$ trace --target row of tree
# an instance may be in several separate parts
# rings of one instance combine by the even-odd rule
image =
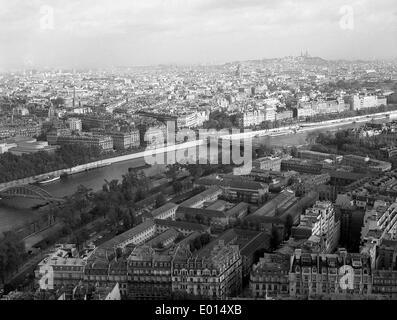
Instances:
[[[11,181],[42,174],[49,172],[56,171],[95,161],[99,159],[101,155],[101,149],[95,146],[77,145],[64,145],[53,153],[41,152],[30,154],[26,154],[19,156],[8,153],[0,154],[0,183]]]
[[[328,153],[334,153],[343,155],[346,154],[353,154],[365,157],[368,156],[375,159],[386,160],[380,149],[382,147],[392,145],[384,139],[382,135],[371,137],[359,137],[352,129],[347,129],[345,130],[341,130],[335,133],[329,132],[312,133],[307,136],[308,143],[312,144],[311,149],[313,151]]]
[[[16,233],[12,232],[6,232],[3,237],[0,241],[0,283],[5,284],[6,276],[16,271],[17,271],[25,256],[25,248],[23,243]]]
[[[210,114],[209,120],[205,122],[203,126],[205,130],[206,129],[217,129],[215,130],[228,129],[235,128],[239,127],[239,123],[238,120],[237,115],[230,115],[230,116],[223,112],[217,110]]]
[[[123,176],[121,183],[119,180],[106,181],[101,191],[95,193],[84,186],[79,186],[76,192],[67,199],[66,203],[59,207],[52,207],[51,212],[63,226],[62,230],[48,238],[40,246],[45,247],[57,242],[61,237],[68,237],[69,241],[80,246],[89,239],[89,230],[102,231],[106,229],[113,234],[120,234],[132,228],[141,221],[137,216],[137,209],[135,203],[145,199],[152,187],[150,181],[143,172],[132,171]],[[154,203],[154,207],[163,205],[166,200],[164,196],[158,196]],[[91,228],[87,227],[92,224]]]

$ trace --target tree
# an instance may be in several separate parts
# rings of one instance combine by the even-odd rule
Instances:
[[[58,97],[52,100],[51,101],[55,107],[57,107],[61,106],[65,104],[65,100],[61,97]]]
[[[314,131],[312,131],[308,133],[305,140],[306,140],[307,143],[311,145],[316,143],[317,136],[318,136],[316,132]]]
[[[167,201],[163,193],[160,193],[157,197],[155,201],[156,202],[155,207],[158,208],[164,205],[166,202]]]
[[[296,146],[294,146],[291,148],[291,152],[290,152],[292,157],[297,158],[298,156],[298,150]]]
[[[177,181],[173,183],[172,186],[175,193],[178,194],[182,191],[183,187],[181,182],[179,181]]]
[[[73,204],[73,208],[77,209],[81,214],[88,206],[89,206],[91,197],[92,189],[89,189],[82,185],[79,185],[77,191],[73,194],[72,198]]]
[[[200,240],[203,246],[204,246],[210,242],[211,240],[211,238],[209,234],[207,233],[205,233],[200,236]]]
[[[19,267],[23,260],[25,253],[25,248],[23,243],[19,237],[15,232],[4,232],[4,238],[0,242],[0,278],[3,284],[4,283],[6,275],[14,271],[17,271]]]
[[[277,227],[273,226],[271,231],[270,244],[270,249],[273,251],[275,251],[278,247],[281,242],[280,236],[278,231]]]
[[[201,249],[202,248],[202,244],[199,238],[195,238],[192,243],[193,248],[194,250],[192,251],[197,251]]]
[[[179,168],[177,165],[169,165],[167,168],[166,176],[173,181],[174,183],[177,179]]]
[[[285,228],[285,239],[289,239],[289,238],[291,235],[291,231],[293,224],[293,218],[289,213],[286,218],[284,226]]]

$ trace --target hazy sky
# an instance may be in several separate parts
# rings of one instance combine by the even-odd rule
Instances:
[[[241,0],[10,0],[0,0],[0,69],[35,66],[66,67],[95,67],[144,65],[164,63],[205,63],[299,55],[302,49],[308,49],[312,55],[329,59],[342,58],[353,59],[397,58],[397,0],[391,0]]]

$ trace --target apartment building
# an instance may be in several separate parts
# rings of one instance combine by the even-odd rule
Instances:
[[[372,208],[367,209],[364,216],[364,223],[361,232],[361,241],[364,246],[371,243],[380,244],[381,240],[384,239],[397,240],[397,203],[388,203],[384,201],[380,200],[376,200]]]
[[[142,246],[136,247],[128,258],[128,297],[131,299],[168,299],[171,295],[172,291],[171,278],[171,268],[172,256],[167,254],[158,254],[150,246]]]
[[[278,297],[289,297],[289,280],[290,260],[290,256],[278,253],[270,254],[265,253],[264,257],[261,257],[258,263],[254,265],[250,274],[250,280],[249,284],[251,297],[256,299]]]
[[[278,110],[275,115],[275,120],[278,121],[285,121],[293,118],[293,111],[291,110]]]
[[[348,253],[341,248],[336,254],[314,253],[305,253],[300,249],[296,249],[291,259],[289,274],[289,281],[290,297],[297,298],[306,298],[310,296],[348,294],[367,296],[371,294],[372,290],[372,278],[370,257],[368,255],[355,253]],[[348,266],[352,268],[354,274],[351,283],[345,285],[341,285],[341,278],[345,276],[345,272],[341,273],[340,270],[343,266]]]
[[[350,108],[353,110],[358,110],[372,108],[377,107],[383,104],[383,105],[387,105],[387,100],[383,97],[379,97],[375,95],[356,94],[346,97],[346,103],[350,104]]]
[[[221,177],[209,176],[200,179],[196,184],[200,186],[204,186],[208,188],[214,188],[219,187],[223,196],[231,201],[236,202],[246,202],[251,203],[260,204],[264,201],[264,197],[269,191],[269,187],[267,184],[246,179],[242,180],[239,176],[227,176]]]
[[[326,201],[322,202],[318,200],[313,207],[306,210],[304,214],[300,218],[300,224],[292,229],[292,235],[295,237],[300,234],[305,234],[310,235],[308,241],[312,243],[312,245],[318,248],[322,253],[332,253],[338,245],[340,234],[340,221],[336,221],[335,209],[331,201]]]
[[[93,248],[85,250],[86,253],[84,257],[79,255],[75,245],[63,245],[57,247],[54,251],[40,262],[35,270],[35,278],[38,285],[41,290],[55,290],[60,288],[73,286],[84,278],[84,269],[87,261],[87,257],[89,257],[93,251]]]
[[[82,130],[82,123],[81,119],[75,118],[70,118],[67,121],[66,120],[68,128],[72,131],[76,131],[81,132]]]
[[[225,245],[221,240],[217,245],[209,250],[205,247],[196,255],[192,257],[191,252],[183,248],[178,249],[172,261],[172,292],[190,296],[198,296],[208,299],[223,300],[229,297],[235,296],[241,291],[242,275],[242,260],[240,254],[239,247],[234,245]]]
[[[104,152],[109,152],[113,150],[113,139],[109,136],[84,135],[62,135],[57,137],[56,144],[61,146],[66,145],[82,145],[95,146],[100,148]]]
[[[245,128],[247,127],[256,126],[264,122],[267,117],[265,117],[265,112],[261,110],[254,110],[252,111],[248,111],[241,114],[239,118],[239,124],[240,126]]]
[[[139,130],[134,130],[136,131],[126,132],[114,132],[110,133],[111,138],[112,136],[114,149],[119,150],[126,150],[131,148],[135,148],[140,146],[140,135]]]

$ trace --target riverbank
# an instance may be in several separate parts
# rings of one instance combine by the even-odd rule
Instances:
[[[105,180],[110,181],[114,179],[121,180],[123,175],[127,173],[130,168],[137,168],[144,167],[146,163],[143,157],[137,159],[137,155],[133,155],[132,160],[125,160],[121,162],[115,162],[111,165],[93,170],[76,173],[58,181],[41,187],[56,197],[60,198],[71,195],[77,190],[78,186],[82,185],[94,191],[100,190],[105,182]],[[307,144],[306,139],[309,132],[327,130],[331,131],[348,128],[357,127],[362,124],[357,121],[345,121],[328,127],[324,126],[317,126],[293,133],[290,130],[261,136],[256,133],[252,139],[253,144],[261,145],[265,144],[273,146],[299,146]],[[35,218],[39,217],[42,210],[25,210],[27,209],[17,210],[0,204],[0,233],[6,231],[22,226]],[[160,173],[164,170],[164,166],[155,166],[144,170],[147,175],[155,175]],[[153,150],[149,150],[149,155],[154,155]],[[365,117],[360,121],[371,121]],[[218,150],[213,150],[214,155]],[[389,117],[392,121],[393,116]],[[141,152],[140,155],[146,154]],[[394,116],[397,116],[397,111]]]
[[[91,170],[97,170],[104,167],[110,166],[116,163],[124,162],[142,158],[147,160],[146,163],[153,164],[157,156],[163,154],[196,147],[203,145],[207,141],[203,140],[196,140],[188,142],[156,148],[157,149],[150,149],[140,152],[114,157],[81,165],[75,167],[42,174],[37,176],[21,179],[0,184],[0,191],[9,188],[33,183],[38,180],[44,179],[50,176],[73,175]],[[374,118],[397,119],[397,111],[384,112],[367,115],[319,122],[305,123],[272,129],[237,133],[229,135],[222,135],[222,139],[245,139],[262,137],[267,136],[281,136],[289,134],[341,126],[349,124],[367,122]]]

